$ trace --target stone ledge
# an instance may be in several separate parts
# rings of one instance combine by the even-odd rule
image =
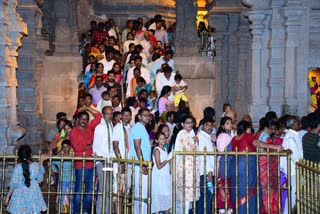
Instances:
[[[190,79],[214,79],[215,64],[211,61],[211,58],[207,57],[196,56],[193,56],[189,57],[176,57],[174,58],[176,66],[176,70],[179,71],[183,78]]]
[[[50,62],[64,62],[79,63],[79,62],[82,63],[82,57],[80,56],[73,56],[67,55],[69,56],[47,56],[45,60],[45,61]]]

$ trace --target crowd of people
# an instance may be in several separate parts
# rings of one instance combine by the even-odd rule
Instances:
[[[262,157],[257,161],[256,157],[229,159],[221,156],[216,164],[214,156],[187,156],[183,159],[177,157],[176,184],[177,213],[188,213],[192,209],[196,209],[196,213],[212,213],[213,194],[217,194],[217,205],[220,213],[232,213],[237,209],[239,213],[257,213],[257,205],[261,202],[260,213],[287,213],[285,202],[281,203],[280,211],[278,203],[286,200],[285,191],[267,191],[269,185],[278,188],[278,170],[281,170],[281,185],[285,184],[286,178],[291,177],[292,185],[292,205],[295,205],[295,163],[301,158],[320,163],[319,133],[320,129],[320,115],[318,111],[301,118],[293,115],[285,115],[278,118],[275,112],[268,112],[259,122],[259,130],[255,133],[250,115],[244,115],[238,124],[237,114],[229,104],[225,103],[219,126],[215,129],[215,109],[207,106],[203,111],[203,116],[198,125],[188,105],[188,100],[184,93],[188,86],[181,75],[176,71],[173,58],[174,38],[174,30],[166,29],[165,22],[159,14],[147,25],[143,25],[143,19],[129,20],[125,29],[121,33],[112,18],[104,23],[91,22],[91,28],[85,36],[88,63],[85,67],[85,79],[79,94],[79,103],[74,115],[67,115],[62,112],[57,113],[57,126],[46,135],[52,155],[61,156],[69,156],[72,149],[75,156],[98,157],[110,158],[114,157],[149,161],[153,161],[152,178],[152,213],[163,211],[170,214],[172,206],[172,176],[170,166],[172,159],[172,151],[214,151],[215,146],[220,151],[235,151],[240,152],[292,150],[291,171],[289,175],[284,161],[279,162],[271,157]],[[103,192],[103,164],[86,161],[84,169],[81,161],[75,161],[74,166],[63,163],[63,176],[59,177],[62,193],[66,193],[73,184],[74,192],[86,192],[83,196],[75,193],[72,204],[73,213],[90,213],[94,186],[94,166],[97,174],[97,190]],[[17,165],[10,183],[10,188],[6,202],[11,213],[21,213],[22,208],[37,213],[45,209],[45,204],[41,200],[34,206],[28,206],[27,202],[20,203],[17,191],[27,191],[36,181],[41,182],[42,178],[37,179],[35,175],[43,171],[42,166],[31,162],[28,148],[19,148],[28,151],[19,153],[21,163]],[[135,174],[133,182],[138,187],[141,174],[142,186],[133,190],[135,197],[147,198],[148,168],[140,165],[130,171]],[[113,167],[113,182],[117,182],[119,177],[124,178],[124,168]],[[140,205],[143,213],[147,213],[147,203],[135,201],[133,213],[139,213]],[[96,213],[102,213],[102,197],[98,197],[95,204]],[[61,174],[60,161],[52,163],[52,170]],[[107,185],[106,191],[117,191],[118,184],[113,183],[113,190]],[[195,198],[197,202],[196,208],[190,205]],[[64,200],[60,200],[59,209],[63,209]],[[74,183],[71,183],[71,173],[74,173]],[[257,185],[261,186],[262,191],[257,193]],[[244,179],[248,170],[250,172],[248,179]],[[225,164],[230,172],[225,173]],[[231,188],[247,186],[251,188]],[[48,157],[43,156],[41,163]],[[37,186],[35,192],[41,191]]]

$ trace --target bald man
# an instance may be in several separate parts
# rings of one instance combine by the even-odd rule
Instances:
[[[100,157],[106,157],[109,161],[109,159],[113,153],[112,138],[113,124],[112,126],[113,113],[113,109],[109,106],[105,106],[102,110],[103,116],[100,123],[96,128],[94,132],[93,149],[94,154]],[[97,161],[96,165],[99,182],[98,190],[101,194],[103,191],[103,185],[104,181],[103,170],[103,163]],[[98,213],[102,213],[102,195],[99,195],[97,200],[96,211]],[[105,179],[106,183],[106,192],[109,193],[110,190],[110,184],[109,179],[111,179],[111,175],[108,171]],[[106,213],[108,213],[109,207],[109,194],[107,194],[106,197]]]

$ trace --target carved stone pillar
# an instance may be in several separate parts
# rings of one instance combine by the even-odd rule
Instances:
[[[218,116],[222,114],[221,107],[226,100],[228,92],[227,89],[227,80],[228,82],[227,73],[227,66],[228,38],[229,40],[228,33],[228,29],[229,21],[227,15],[209,15],[209,24],[217,30],[214,35],[215,39],[216,55],[214,59],[215,67],[215,75],[216,79],[214,88],[216,101],[215,102],[215,108]]]
[[[305,86],[308,78],[298,79],[300,72],[305,72],[307,75],[307,70],[303,71],[299,71],[299,63],[298,59],[301,54],[300,47],[303,48],[300,44],[301,35],[302,16],[303,18],[304,9],[301,4],[301,1],[293,0],[288,0],[283,10],[285,18],[285,27],[286,31],[285,40],[285,59],[286,57],[285,66],[285,86],[284,90],[285,98],[285,102],[283,108],[283,113],[296,115],[299,114],[298,110],[300,102],[306,98],[299,96],[299,89],[298,85],[304,85],[300,82],[305,82]]]
[[[267,64],[268,52],[267,48],[268,40],[267,28],[268,18],[268,12],[269,0],[243,0],[243,2],[251,7],[251,10],[247,14],[248,18],[251,23],[249,27],[251,29],[252,39],[252,43],[251,47],[252,51],[251,65],[252,73],[251,84],[251,88],[252,94],[250,104],[249,111],[254,122],[258,122],[259,120],[269,109],[267,105],[267,101],[269,90],[267,86],[268,75],[267,68]]]
[[[240,117],[245,114],[249,113],[248,103],[250,103],[251,91],[251,81],[252,77],[251,66],[251,50],[250,46],[251,42],[251,36],[249,30],[249,24],[247,18],[246,19],[243,13],[240,16],[240,23],[239,30],[237,33],[237,37],[239,38],[238,43],[239,54],[238,69],[238,83],[236,88],[238,92],[237,95],[237,100],[239,100],[236,107],[238,114]]]
[[[285,0],[273,0],[271,3],[271,8],[270,37],[269,47],[270,51],[270,59],[268,62],[268,66],[270,74],[270,79],[268,85],[270,89],[270,97],[268,100],[268,105],[270,106],[270,110],[275,111],[280,116],[282,112],[283,99],[284,89],[284,64],[285,60],[284,55],[284,39],[285,35],[283,25],[284,20],[281,14],[282,8]]]
[[[176,54],[178,56],[187,56],[198,55],[198,51],[199,39],[197,33],[196,26],[197,6],[197,2],[194,0],[176,0],[176,38],[175,42]]]
[[[238,27],[239,29],[240,18],[239,14],[229,14],[228,17],[229,22],[228,31],[229,36],[228,45],[228,53],[227,58],[228,62],[227,69],[227,86],[226,90],[228,91],[227,96],[227,100],[233,107],[237,109],[238,104],[239,100],[237,98],[238,86],[238,57],[239,53],[238,44],[238,39],[239,39],[237,35]]]
[[[43,70],[42,62],[44,57],[44,52],[48,49],[48,44],[41,35],[39,30],[42,26],[41,20],[42,16],[42,12],[33,0],[19,0],[19,2],[17,10],[27,24],[28,30],[28,37],[24,38],[23,45],[19,50],[19,56],[18,61],[19,67],[17,70],[17,77],[19,84],[17,91],[18,101],[19,99],[18,114],[22,126],[26,128],[26,136],[23,140],[28,143],[35,146],[35,148],[40,149],[38,145],[44,142],[45,122],[42,117],[41,100],[41,91],[42,93],[41,82]]]
[[[18,54],[17,50],[21,44],[20,40],[22,39],[23,35],[27,34],[26,26],[16,12],[17,0],[2,0],[0,6],[2,12],[0,18],[0,47],[1,51],[0,55],[2,59],[0,65],[0,74],[1,78],[0,89],[0,116],[0,155],[6,149],[8,154],[12,153],[15,147],[18,139],[24,135],[24,129],[19,126],[19,122],[17,118],[17,102],[16,93],[17,81],[16,77],[17,59]]]

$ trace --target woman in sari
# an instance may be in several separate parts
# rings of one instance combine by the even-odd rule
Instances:
[[[275,156],[260,156],[259,159],[260,178],[260,182],[262,193],[262,201],[261,214],[270,213],[279,213],[279,205],[278,182],[278,178],[280,174],[278,171],[278,158]],[[262,145],[265,144],[273,145],[273,141],[271,136],[276,128],[276,124],[273,119],[262,118],[260,121],[260,131],[256,135],[256,139],[260,141]],[[260,147],[259,150],[261,152],[266,152],[266,150]]]
[[[219,213],[226,213],[226,210],[231,213],[233,206],[231,201],[230,184],[230,174],[225,171],[225,165],[231,164],[229,163],[231,156],[229,156],[226,161],[224,155],[223,155],[219,157],[218,162],[218,173],[217,188],[218,186],[217,193],[217,208],[219,209]],[[217,133],[217,148],[219,152],[222,152],[228,149],[230,152],[231,148],[231,143],[233,136],[231,130],[232,132],[232,119],[229,117],[222,117],[220,123]]]
[[[231,189],[232,201],[235,206],[235,210],[238,210],[238,214],[243,214],[247,213],[252,214],[257,214],[257,187],[259,184],[257,180],[257,163],[256,156],[252,155],[241,155],[241,152],[255,152],[256,150],[255,145],[254,147],[255,136],[249,132],[251,131],[250,123],[246,121],[240,121],[237,126],[237,135],[231,140],[232,151],[238,151],[239,153],[238,157],[233,156],[229,165],[230,170],[231,184]]]
[[[186,155],[184,159],[182,155],[178,156],[176,161],[177,165],[176,184],[176,189],[178,205],[177,214],[188,214],[190,207],[190,202],[193,202],[194,198],[197,202],[200,196],[200,191],[199,187],[200,181],[200,165],[199,158],[192,155]],[[198,144],[198,141],[193,129],[195,119],[191,115],[183,117],[182,124],[183,129],[179,132],[176,138],[174,150],[177,151],[195,151]],[[196,188],[196,193],[194,196],[193,187],[195,184]],[[194,184],[194,179],[197,182]],[[196,175],[194,177],[194,171]]]
[[[233,138],[231,143],[232,151],[240,152],[236,159],[234,155],[229,166],[230,170],[231,184],[231,189],[232,201],[235,207],[239,214],[246,214],[244,213],[254,214],[258,213],[257,206],[261,202],[257,200],[257,194],[261,194],[257,192],[257,188],[259,185],[259,180],[257,180],[257,167],[259,168],[261,166],[257,166],[257,155],[241,155],[241,152],[256,152],[256,148],[265,148],[274,149],[278,151],[282,151],[282,147],[278,145],[267,144],[260,141],[256,140],[254,135],[250,133],[251,131],[251,126],[249,122],[245,121],[239,121],[237,128],[237,135]]]

